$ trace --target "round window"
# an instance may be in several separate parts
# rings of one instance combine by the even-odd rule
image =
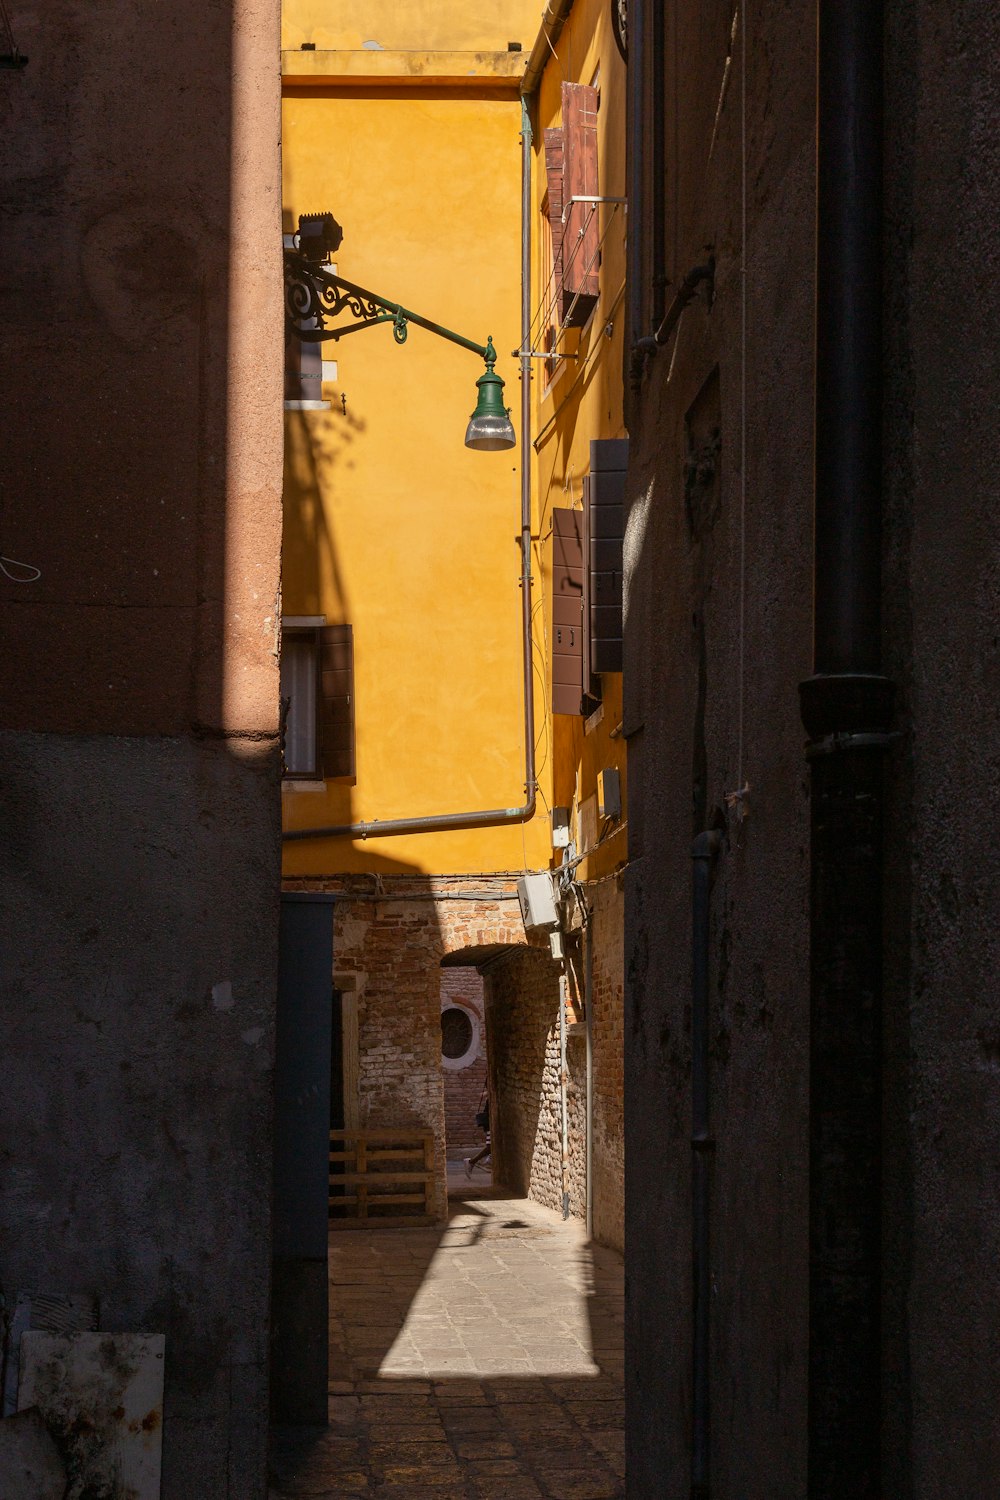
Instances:
[[[464,1058],[472,1046],[474,1039],[474,1029],[472,1020],[466,1011],[457,1007],[449,1007],[441,1012],[442,1054],[445,1059],[455,1061]]]

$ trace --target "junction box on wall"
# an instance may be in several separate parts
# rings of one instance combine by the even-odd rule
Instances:
[[[525,874],[517,879],[517,892],[523,923],[526,930],[537,929],[557,931],[561,925],[556,903],[553,880],[550,871]]]

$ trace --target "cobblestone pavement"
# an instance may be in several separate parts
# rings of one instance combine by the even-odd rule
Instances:
[[[586,1243],[581,1225],[525,1201],[483,1197],[454,1203],[447,1229],[344,1231],[331,1236],[330,1425],[327,1430],[279,1428],[272,1436],[271,1500],[363,1496],[397,1500],[615,1500],[624,1495],[622,1261],[614,1252]]]

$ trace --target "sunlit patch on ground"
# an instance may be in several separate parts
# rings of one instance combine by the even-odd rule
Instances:
[[[482,1197],[455,1203],[448,1228],[335,1233],[331,1241],[330,1429],[322,1432],[286,1429],[275,1434],[272,1449],[272,1497],[366,1496],[452,1500],[618,1500],[624,1493],[622,1262],[614,1252],[586,1243],[581,1225],[525,1201]]]

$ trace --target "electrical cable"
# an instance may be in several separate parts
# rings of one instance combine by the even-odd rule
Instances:
[[[0,573],[13,583],[26,584],[37,582],[42,576],[41,569],[32,564],[21,561],[12,557],[0,554]],[[3,529],[3,507],[0,503],[0,533]],[[6,16],[3,0],[0,0],[0,15]]]
[[[0,15],[7,38],[11,58],[17,58],[20,53],[16,43],[6,0],[0,0]]]
[[[598,338],[560,404],[552,414],[533,441],[532,445],[537,453],[543,440],[553,428],[557,420],[593,363],[602,346]],[[623,281],[604,320],[606,325],[610,322],[624,295],[626,283]]]
[[[41,578],[41,569],[32,564],[27,563],[5,556],[0,555],[0,572],[11,581],[15,583],[35,583]],[[22,570],[21,574],[11,570]]]
[[[591,857],[602,847],[627,829],[628,823],[626,819],[616,825],[612,831],[600,837],[594,845],[560,867],[560,872],[572,870]]]

